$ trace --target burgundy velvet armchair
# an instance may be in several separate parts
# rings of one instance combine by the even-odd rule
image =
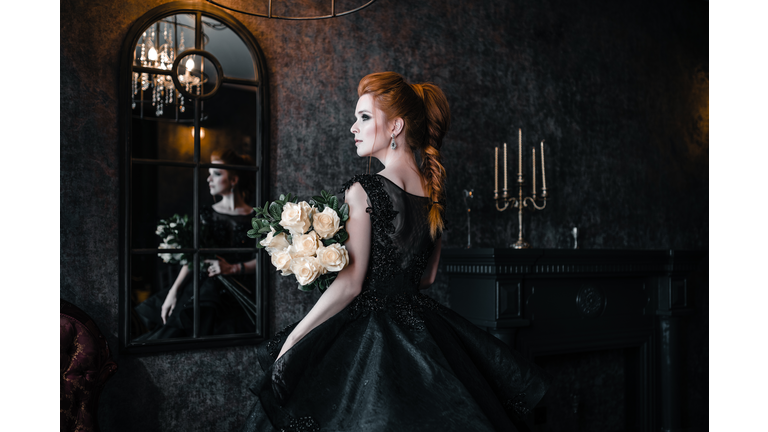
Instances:
[[[60,304],[60,431],[94,432],[99,431],[97,413],[99,396],[106,382],[117,369],[116,363],[112,361],[106,340],[92,319],[84,312],[69,302],[61,299]]]

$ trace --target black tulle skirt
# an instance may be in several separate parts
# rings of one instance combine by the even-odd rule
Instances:
[[[259,377],[252,390],[258,397],[242,431],[504,431],[527,430],[522,419],[543,397],[548,381],[538,368],[514,352],[505,344],[425,295],[416,293],[382,296],[371,290],[363,292],[345,309],[314,329],[275,362],[276,357],[293,325],[257,348],[260,367]]]

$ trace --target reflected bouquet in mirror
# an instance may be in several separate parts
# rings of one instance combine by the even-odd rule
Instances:
[[[270,256],[272,264],[285,276],[294,275],[302,291],[311,291],[317,288],[324,293],[339,273],[349,262],[349,255],[343,244],[349,237],[343,225],[349,219],[349,206],[345,203],[340,206],[338,198],[325,191],[318,196],[314,196],[309,202],[301,201],[291,195],[280,195],[279,199],[273,202],[268,202],[261,208],[254,208],[256,215],[252,221],[252,229],[246,234],[252,238],[260,238],[257,247],[265,249]]]
[[[192,247],[193,239],[193,225],[187,215],[181,216],[175,214],[167,219],[161,219],[158,223],[156,233],[163,240],[158,249],[179,249]],[[162,259],[164,263],[188,265],[193,259],[193,253],[161,253],[157,255]]]

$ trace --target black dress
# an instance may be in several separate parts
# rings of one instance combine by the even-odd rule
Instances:
[[[237,300],[218,278],[209,278],[206,271],[199,271],[199,310],[200,314],[199,329],[199,336],[255,332],[255,327]],[[193,305],[194,301],[191,270],[179,290],[176,306],[164,326],[160,315],[161,309],[169,291],[170,286],[151,296],[145,301],[134,308],[138,316],[150,331],[139,336],[135,340],[149,340],[184,337],[193,337]],[[255,240],[247,237],[253,215],[228,215],[217,212],[207,205],[200,210],[201,232],[201,246],[209,248],[255,248]],[[255,255],[251,253],[237,253],[224,256],[230,264],[245,262],[253,259]],[[247,288],[254,288],[254,275],[229,276]],[[216,256],[201,256],[201,262],[205,259],[214,259]],[[254,297],[247,292],[241,292],[245,296]]]
[[[296,324],[291,325],[257,348],[257,355],[263,374],[252,389],[258,399],[244,426],[243,431],[462,431],[506,431],[527,430],[521,419],[544,395],[547,385],[542,373],[503,343],[418,290],[420,280],[435,245],[430,236],[427,215],[431,203],[428,198],[409,194],[380,175],[361,175],[350,179],[343,191],[358,181],[368,194],[372,231],[370,266],[361,292],[346,308],[312,330],[275,362],[286,337]]]

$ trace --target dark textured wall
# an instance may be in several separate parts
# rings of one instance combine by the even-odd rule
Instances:
[[[350,132],[358,80],[368,72],[394,70],[414,82],[430,80],[446,91],[454,121],[442,147],[448,177],[448,227],[444,239],[446,247],[460,247],[466,240],[466,221],[461,196],[463,188],[474,188],[472,237],[474,245],[502,247],[517,239],[517,219],[511,210],[499,214],[493,207],[493,147],[506,141],[510,146],[510,172],[516,167],[517,127],[524,128],[525,170],[530,173],[530,147],[546,138],[547,184],[551,198],[546,210],[526,217],[526,237],[537,248],[562,248],[570,246],[570,227],[579,226],[583,248],[633,249],[708,248],[708,3],[704,1],[617,2],[605,0],[524,0],[493,2],[380,0],[360,13],[332,20],[304,22],[275,21],[236,15],[257,38],[266,56],[270,82],[272,194],[289,191],[307,196],[321,188],[335,189],[353,174],[365,171],[366,161],[356,157]],[[117,332],[119,153],[117,106],[119,51],[131,23],[162,1],[107,2],[66,0],[61,5],[61,295],[94,317],[116,352]],[[137,357],[118,356],[119,371],[103,393],[100,418],[105,431],[233,430],[241,422],[252,398],[245,385],[254,375],[253,349],[244,347]],[[702,303],[690,332],[688,357],[696,366],[687,376],[690,383],[689,412],[707,412],[706,380],[706,342],[707,304]],[[272,331],[302,317],[317,296],[301,293],[285,278],[276,278],[270,287]],[[429,294],[449,305],[443,275]],[[701,417],[685,416],[690,425],[701,428]]]

